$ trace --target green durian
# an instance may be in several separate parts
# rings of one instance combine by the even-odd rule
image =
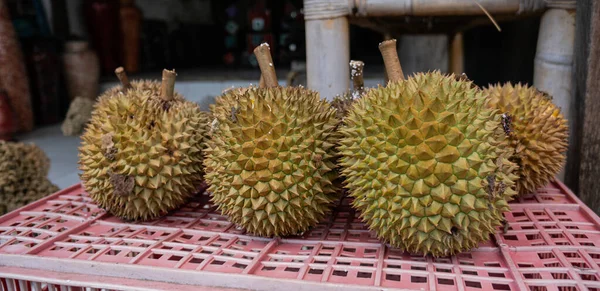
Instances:
[[[341,163],[349,192],[354,199],[353,206],[361,212],[361,216],[378,237],[394,246],[413,253],[447,256],[474,248],[481,242],[489,240],[490,236],[503,220],[502,212],[508,210],[507,201],[516,194],[514,182],[517,177],[512,173],[517,167],[508,160],[509,152],[503,148],[505,138],[501,125],[501,116],[497,111],[485,107],[486,100],[479,89],[470,82],[435,72],[417,74],[403,81],[399,63],[396,54],[395,68],[392,60],[385,59],[390,81],[386,87],[373,88],[352,106],[341,130],[342,138],[340,142]],[[379,46],[382,52],[389,49],[395,54],[395,41],[386,41]]]
[[[122,77],[123,87],[113,89],[99,97],[90,121],[83,135],[79,156],[82,182],[90,196],[98,205],[116,216],[129,220],[147,220],[157,218],[183,205],[196,191],[202,180],[202,153],[208,128],[208,116],[202,112],[197,104],[187,101],[179,94],[173,91],[175,72],[163,70],[163,83],[144,81],[131,83]]]
[[[277,87],[275,73],[266,71],[272,61],[265,62],[263,57],[258,57],[268,88],[256,88],[234,89],[217,98],[216,103],[212,108],[214,119],[211,123],[211,138],[205,151],[206,155],[205,162],[206,178],[213,201],[224,215],[250,233],[263,236],[281,236],[298,234],[317,224],[329,210],[336,191],[332,185],[333,175],[333,135],[336,124],[335,110],[315,92],[298,87]],[[254,51],[258,56],[268,54],[268,46],[262,45]]]

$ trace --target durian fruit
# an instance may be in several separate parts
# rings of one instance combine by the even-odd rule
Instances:
[[[507,158],[508,153],[500,146],[505,140],[501,131],[501,115],[485,106],[486,101],[480,90],[469,81],[458,80],[454,75],[446,76],[438,72],[418,73],[404,81],[396,51],[396,40],[389,40],[379,44],[390,81],[386,87],[372,88],[352,106],[341,130],[342,138],[340,142],[341,164],[350,194],[354,199],[353,206],[361,212],[361,216],[372,230],[377,232],[378,237],[396,247],[418,254],[430,254],[434,256],[447,256],[468,250],[487,240],[497,226],[501,225],[503,211],[508,210],[507,200],[516,194],[514,187],[514,166]]]
[[[6,213],[42,198],[59,190],[58,188],[47,179],[50,163],[49,159],[41,149],[33,144],[29,144],[6,142],[0,141],[0,214]]]
[[[330,209],[335,190],[332,185],[333,173],[333,135],[336,122],[334,109],[315,92],[299,87],[278,87],[268,45],[264,44],[254,49],[264,78],[266,88],[254,88],[234,89],[217,98],[216,103],[212,108],[214,119],[211,124],[211,138],[205,151],[206,155],[205,162],[206,178],[213,201],[224,215],[250,233],[263,236],[282,236],[302,233],[319,222]]]
[[[82,183],[92,199],[112,214],[127,220],[147,220],[156,218],[184,204],[196,191],[202,180],[202,152],[208,127],[208,116],[201,112],[197,104],[187,101],[179,94],[174,92],[175,72],[164,69],[162,83],[145,81],[129,83],[123,70],[118,68],[117,73],[124,87],[111,89],[109,94],[100,95],[90,122],[83,135],[79,156]]]
[[[518,194],[528,194],[545,185],[560,171],[566,160],[565,152],[568,146],[568,128],[567,121],[560,112],[559,108],[553,103],[549,95],[529,86],[519,84],[515,85],[508,83],[504,85],[494,85],[485,89],[485,94],[489,95],[489,106],[496,109],[505,114],[503,126],[510,127],[509,143],[515,150],[512,160],[519,165],[517,188]]]
[[[71,103],[68,110],[66,117],[61,127],[64,136],[77,136],[81,134],[87,123],[91,117],[91,113],[93,109],[94,105],[94,101],[88,98],[80,97],[76,97]]]
[[[333,107],[337,110],[336,116],[339,120],[343,120],[354,101],[364,95],[367,89],[364,86],[364,79],[363,74],[364,62],[357,60],[351,60],[349,64],[351,72],[351,78],[353,82],[353,90],[350,91],[340,96],[335,96],[331,103]]]

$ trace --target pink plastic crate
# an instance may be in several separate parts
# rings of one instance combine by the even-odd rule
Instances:
[[[505,213],[507,227],[498,230],[489,241],[470,252],[442,258],[415,256],[380,243],[351,207],[349,198],[342,199],[329,217],[315,227],[300,236],[284,238],[262,238],[250,236],[217,212],[204,193],[177,211],[157,220],[143,223],[126,223],[98,208],[78,184],[0,218],[0,286],[5,290],[180,290],[220,288],[240,288],[258,290],[300,289],[335,290],[381,290],[392,288],[411,290],[545,290],[552,291],[581,290],[600,291],[600,219],[584,205],[561,182],[554,182],[536,193],[522,197],[511,203],[512,211]]]

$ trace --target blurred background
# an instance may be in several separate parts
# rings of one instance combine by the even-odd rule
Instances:
[[[303,0],[0,0],[0,7],[0,60],[3,64],[0,74],[2,90],[0,97],[8,102],[0,103],[4,118],[0,125],[2,139],[36,143],[51,159],[49,179],[61,188],[77,183],[77,150],[80,134],[95,98],[103,91],[118,83],[113,70],[122,65],[132,79],[146,78],[159,79],[163,68],[175,68],[178,73],[176,89],[189,99],[199,103],[204,110],[226,88],[257,83],[260,75],[252,50],[263,41],[270,44],[280,83],[306,85],[306,51]],[[476,24],[461,27],[464,56],[463,70],[477,85],[507,81],[533,83],[533,67],[541,11],[501,22],[502,32],[498,31],[487,18]],[[353,23],[350,27],[350,57],[365,61],[365,86],[375,86],[384,82],[384,67],[377,44],[387,37],[397,37],[400,58],[405,73],[433,70],[449,71],[449,48],[458,22],[445,22],[433,17],[405,17],[394,21],[401,23],[389,31],[373,29],[368,23]]]

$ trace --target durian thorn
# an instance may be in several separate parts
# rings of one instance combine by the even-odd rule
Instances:
[[[351,60],[349,64],[350,65],[351,75],[351,79],[352,77],[354,91],[359,92],[361,95],[364,89],[364,81],[363,74],[364,62],[357,60]]]
[[[131,88],[132,88],[132,86],[128,79],[127,75],[123,67],[117,67],[119,68],[115,69],[115,73],[117,77],[120,81],[122,85],[122,91],[125,91]]]
[[[254,53],[256,57],[263,77],[265,82],[266,87],[277,87],[278,83],[275,70],[272,59],[269,46],[267,43],[263,43],[254,49]]]
[[[390,39],[383,42],[379,44],[379,49],[382,55],[387,74],[389,81],[396,82],[404,79],[404,77],[400,62],[398,57],[396,45],[396,39]]]
[[[266,86],[264,78],[262,74],[261,75],[259,81],[259,88],[265,88]]]
[[[171,70],[164,69],[163,72],[162,76],[161,91],[161,95],[160,97],[165,101],[170,101],[173,99],[174,95],[174,88],[175,84],[176,74],[175,70]]]

